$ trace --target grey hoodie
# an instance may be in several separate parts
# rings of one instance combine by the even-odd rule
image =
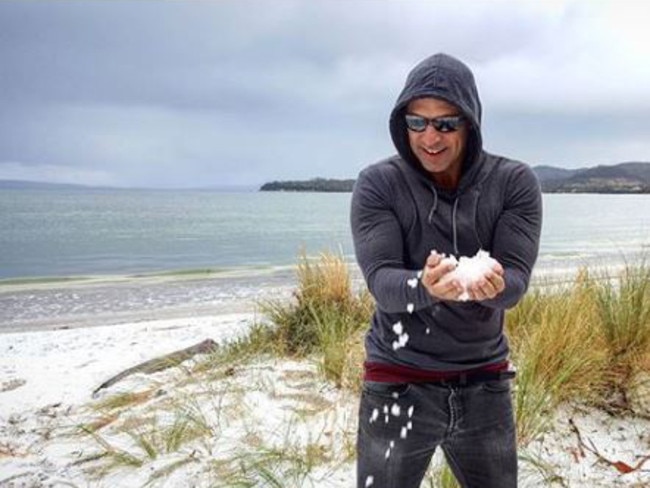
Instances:
[[[480,129],[481,105],[472,73],[463,63],[446,54],[436,54],[417,65],[409,75],[390,117],[390,132],[398,154],[368,167],[361,172],[355,184],[351,207],[351,224],[356,256],[368,286],[376,301],[376,309],[365,343],[368,362],[394,364],[435,371],[465,370],[505,361],[509,352],[507,340],[503,332],[504,311],[518,302],[527,289],[532,268],[537,258],[542,217],[541,191],[533,171],[525,164],[486,153],[483,149]],[[459,187],[452,193],[437,187],[410,149],[404,118],[405,107],[412,99],[432,97],[445,100],[460,108],[471,124]],[[417,278],[432,250],[458,257],[475,255],[480,249],[487,250],[504,268],[505,290],[493,299],[479,302],[439,301],[430,296]],[[410,338],[403,348],[393,349],[393,343],[399,339],[392,326],[399,321]]]

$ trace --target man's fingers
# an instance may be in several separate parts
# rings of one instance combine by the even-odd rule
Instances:
[[[426,263],[426,266],[431,267],[436,267],[441,262],[442,258],[443,257],[434,251],[428,256]]]
[[[472,300],[476,300],[478,301],[486,299],[491,299],[498,295],[505,288],[505,282],[502,276],[495,271],[493,271],[486,274],[483,278],[479,280],[470,287],[470,296]]]
[[[455,299],[464,291],[458,280],[454,279],[445,279],[437,283],[434,287],[433,287],[437,295],[441,296],[448,299],[450,298]]]
[[[495,295],[501,292],[505,287],[505,282],[502,274],[496,272],[486,274],[486,280],[489,284],[494,290]]]
[[[439,264],[434,267],[428,267],[425,272],[426,272],[425,282],[430,286],[434,286],[447,274],[454,269],[454,265],[449,263],[445,264]]]

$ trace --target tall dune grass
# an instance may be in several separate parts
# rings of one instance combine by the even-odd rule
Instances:
[[[610,362],[610,374],[614,383],[625,383],[636,370],[643,369],[643,365],[647,364],[650,357],[650,267],[644,265],[636,267],[627,266],[618,280],[607,279],[596,291],[596,299],[598,312],[600,319],[600,328],[607,345]]]
[[[514,397],[518,434],[521,443],[525,444],[536,437],[545,430],[549,415],[560,402],[575,398],[594,400],[604,388],[603,374],[607,367],[607,354],[605,344],[598,327],[598,318],[594,290],[595,282],[589,278],[586,272],[581,272],[573,284],[561,288],[549,289],[540,288],[526,296],[522,302],[507,314],[507,328],[512,347],[512,359],[518,370]]]
[[[373,309],[373,302],[368,292],[355,293],[352,289],[348,266],[341,256],[328,253],[321,255],[317,262],[302,254],[297,269],[298,286],[290,302],[272,301],[260,304],[262,311],[275,326],[273,342],[276,349],[285,354],[296,356],[315,354],[319,357],[321,370],[327,379],[332,381],[338,386],[355,384],[355,379],[343,379],[344,372],[351,372],[349,358],[351,344],[358,344],[359,331],[366,328]]]

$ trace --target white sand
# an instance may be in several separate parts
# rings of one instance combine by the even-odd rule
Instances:
[[[123,370],[152,358],[187,347],[208,338],[221,342],[225,338],[234,338],[246,332],[253,318],[254,314],[232,314],[222,316],[185,319],[161,320],[65,330],[0,334],[0,376],[2,384],[13,382],[26,382],[22,387],[0,393],[0,418],[6,419],[15,414],[20,414],[31,409],[55,403],[77,404],[89,401],[91,392],[105,380]]]
[[[151,358],[193,345],[209,337],[219,343],[244,333],[256,318],[252,313],[185,319],[162,320],[99,327],[2,334],[0,339],[0,487],[83,486],[102,487],[159,486],[172,487],[213,486],[226,475],[216,466],[246,452],[245,462],[255,463],[251,456],[262,456],[274,446],[305,460],[305,446],[323,454],[323,461],[314,465],[308,475],[287,474],[279,460],[268,465],[287,477],[285,486],[352,487],[356,483],[353,457],[356,428],[357,397],[321,381],[313,362],[266,359],[239,366],[211,384],[196,382],[179,367],[151,375],[134,375],[102,392],[98,400],[91,400],[91,392],[104,381],[120,371]],[[546,481],[531,464],[521,461],[522,486],[631,487],[650,486],[650,462],[637,472],[623,475],[588,452],[580,453],[578,441],[567,422],[572,417],[586,440],[593,442],[608,459],[634,465],[640,456],[650,454],[650,421],[638,419],[615,419],[597,411],[567,408],[559,411],[553,429],[542,439],[532,444],[527,451],[547,464],[547,481],[553,476],[556,482]],[[158,411],[161,429],[174,401],[203,416],[214,435],[151,458],[118,426],[135,421],[143,422]],[[77,426],[95,421],[102,415],[88,407],[121,391],[141,392],[158,391],[148,402],[119,413],[117,420],[98,431],[102,440],[145,461],[140,467],[119,466],[102,477],[97,474],[107,460],[87,458],[103,451],[94,438],[80,435]],[[391,414],[412,415],[412,410],[399,412],[393,407]],[[178,461],[183,465],[167,473],[166,469]],[[378,414],[362,422],[377,421]],[[380,486],[381,480],[373,479],[374,486]]]

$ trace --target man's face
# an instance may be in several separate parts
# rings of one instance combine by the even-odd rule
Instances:
[[[423,132],[417,132],[407,129],[411,149],[426,171],[431,175],[435,182],[445,187],[455,188],[460,180],[460,176],[468,134],[468,122],[464,121],[457,131],[449,132],[440,132],[428,124]],[[412,101],[408,104],[406,113],[421,116],[429,119],[444,116],[461,115],[461,111],[453,105],[443,100],[431,98],[421,98]]]

